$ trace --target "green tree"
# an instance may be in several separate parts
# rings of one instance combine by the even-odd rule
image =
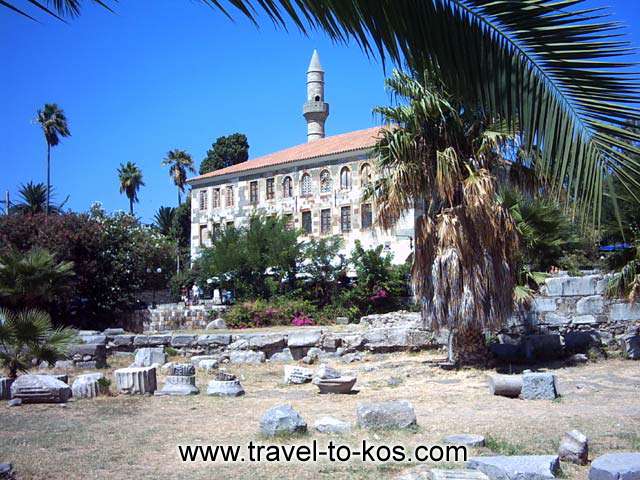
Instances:
[[[301,271],[306,277],[304,291],[322,306],[329,304],[336,297],[346,273],[347,260],[344,255],[338,254],[344,245],[344,241],[339,235],[317,239],[312,239],[304,244],[302,254],[304,259],[302,263]]]
[[[181,199],[181,193],[184,192],[187,179],[187,172],[195,172],[194,164],[191,156],[184,150],[175,149],[169,151],[162,162],[162,166],[169,166],[169,174],[177,188],[178,192],[178,206],[182,204]]]
[[[69,348],[77,339],[76,332],[68,328],[54,328],[48,313],[38,310],[11,311],[6,309],[0,309],[0,362],[7,371],[9,378],[15,379],[19,371],[27,372],[32,366],[34,360],[38,363],[45,361],[53,365],[57,361],[66,357]]]
[[[125,164],[121,164],[117,171],[118,173],[120,185],[120,193],[125,193],[129,201],[129,212],[132,217],[134,212],[133,207],[134,203],[138,203],[138,191],[140,187],[145,185],[142,172],[136,164],[132,162],[128,162]]]
[[[376,108],[377,113],[396,127],[383,130],[375,149],[378,179],[365,193],[375,201],[379,224],[385,229],[392,229],[404,214],[418,204],[423,205],[423,212],[416,221],[413,278],[415,291],[422,305],[424,322],[435,331],[448,328],[451,336],[450,360],[462,364],[480,361],[485,359],[484,330],[498,329],[512,312],[514,287],[516,283],[515,265],[519,234],[509,213],[496,199],[496,180],[492,173],[502,162],[497,154],[499,134],[488,130],[494,119],[472,109],[464,108],[460,100],[449,94],[434,69],[426,71],[420,81],[397,71],[386,81],[390,92],[400,102],[396,106]]]
[[[220,136],[208,151],[206,156],[201,163],[199,174],[203,175],[212,171],[230,166],[247,161],[248,159],[249,144],[245,135],[240,133],[235,133],[228,136]]]
[[[41,308],[46,310],[57,294],[68,285],[74,274],[72,262],[66,261],[58,262],[52,254],[43,249],[37,247],[25,253],[13,249],[0,255],[0,305],[12,310]]]
[[[46,212],[47,192],[47,188],[45,184],[41,183],[34,183],[30,181],[26,184],[21,185],[18,193],[20,198],[19,202],[10,208],[10,213],[31,214],[37,214]],[[61,213],[68,198],[60,204],[49,204],[49,213]],[[54,197],[54,188],[50,187],[51,197]]]
[[[173,207],[167,207],[161,206],[155,214],[154,217],[154,221],[155,225],[162,234],[166,236],[170,236],[172,232],[173,222],[175,217],[176,209]]]
[[[49,210],[51,191],[50,170],[51,152],[51,148],[58,145],[61,137],[67,137],[71,135],[68,126],[67,119],[62,109],[56,104],[45,104],[43,109],[38,110],[36,120],[41,127],[47,144],[47,189],[45,213],[48,214]]]

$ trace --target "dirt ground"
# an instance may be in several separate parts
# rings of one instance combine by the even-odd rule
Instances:
[[[614,450],[640,450],[640,362],[611,359],[574,367],[559,365],[548,366],[557,376],[561,398],[555,401],[527,401],[491,396],[486,385],[486,375],[495,372],[478,370],[445,371],[432,366],[439,354],[433,352],[365,356],[364,361],[346,365],[336,361],[327,362],[343,371],[357,373],[356,395],[320,395],[312,384],[289,386],[282,384],[283,365],[229,366],[226,370],[241,376],[247,394],[239,398],[215,398],[202,394],[192,397],[108,397],[70,402],[66,407],[58,405],[27,405],[11,408],[0,405],[0,462],[12,462],[21,479],[244,479],[291,478],[304,479],[331,478],[374,479],[391,478],[414,463],[365,464],[356,459],[348,463],[217,463],[209,462],[185,463],[180,460],[177,445],[247,444],[250,440],[271,443],[259,436],[259,420],[264,411],[277,404],[290,403],[309,424],[309,434],[298,438],[282,439],[278,443],[310,444],[314,440],[325,446],[330,440],[358,447],[363,439],[376,444],[431,445],[439,443],[444,435],[458,433],[476,433],[489,437],[488,447],[472,451],[471,455],[504,454],[547,454],[556,452],[562,434],[569,429],[579,429],[590,437],[590,458]],[[353,423],[358,402],[408,399],[416,409],[419,427],[414,430],[371,432],[354,428],[352,433],[335,437],[313,431],[313,422],[327,414]],[[563,464],[563,478],[586,479],[589,468]],[[203,392],[210,377],[198,371],[198,384]],[[439,467],[450,468],[463,465],[450,463]],[[111,367],[124,366],[124,359]]]

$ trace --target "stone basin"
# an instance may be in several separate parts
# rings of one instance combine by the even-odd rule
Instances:
[[[357,377],[341,377],[337,378],[324,379],[316,378],[312,381],[319,389],[319,394],[327,394],[331,393],[338,394],[345,394],[352,393],[352,389],[357,380]]]

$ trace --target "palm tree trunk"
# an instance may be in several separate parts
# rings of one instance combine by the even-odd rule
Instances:
[[[178,206],[182,205],[181,204],[181,193],[179,187],[177,192],[178,196]]]
[[[133,216],[133,199],[131,198],[129,198],[130,210],[130,215]]]
[[[50,202],[50,156],[51,146],[49,142],[47,140],[47,182],[46,199],[45,214],[47,215],[49,214]]]
[[[487,361],[489,357],[484,334],[483,329],[473,326],[468,326],[465,328],[460,328],[455,330],[453,338],[453,351],[455,359],[455,363],[459,366],[480,365],[484,365]]]

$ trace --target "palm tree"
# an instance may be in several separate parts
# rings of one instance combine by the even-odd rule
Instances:
[[[0,364],[7,369],[9,379],[15,379],[19,371],[27,372],[33,365],[33,360],[39,363],[44,361],[53,364],[58,360],[65,358],[69,348],[77,339],[75,330],[67,328],[53,328],[49,314],[39,310],[26,310],[15,312],[0,308]]]
[[[71,135],[68,126],[66,117],[62,109],[59,108],[57,104],[45,104],[43,109],[37,111],[37,121],[40,125],[43,131],[47,145],[47,194],[45,212],[48,216],[49,210],[50,199],[51,193],[50,170],[50,165],[51,147],[59,145],[60,137],[67,137]]]
[[[473,363],[485,359],[484,330],[499,328],[512,311],[514,286],[516,281],[515,263],[519,237],[512,218],[498,201],[494,171],[503,163],[498,154],[502,135],[490,130],[493,120],[481,111],[463,108],[461,102],[446,91],[436,72],[427,70],[420,81],[396,71],[386,83],[393,97],[402,100],[398,106],[376,108],[376,112],[395,126],[381,130],[379,141],[374,149],[378,178],[364,193],[376,203],[377,221],[384,229],[391,229],[406,212],[417,205],[419,214],[415,227],[415,251],[413,269],[413,285],[422,308],[423,320],[433,330],[447,329],[451,336],[449,359],[460,364]]]
[[[175,149],[169,151],[166,157],[162,162],[162,166],[169,166],[169,174],[178,190],[178,207],[181,203],[181,194],[184,190],[187,178],[187,172],[195,173],[194,163],[191,156],[184,150]]]
[[[21,185],[18,193],[20,197],[20,202],[12,206],[10,210],[11,213],[30,214],[37,214],[45,212],[46,208],[47,192],[47,186],[43,183],[34,183],[30,181],[26,184]],[[59,205],[53,204],[49,204],[49,213],[59,213],[61,212],[69,197]],[[53,186],[50,187],[51,197],[55,196]]]
[[[136,164],[132,162],[128,162],[125,164],[121,164],[117,171],[118,173],[120,184],[120,193],[125,193],[128,199],[129,199],[130,215],[133,215],[133,205],[138,202],[138,191],[140,187],[145,185],[142,172]]]
[[[172,228],[175,215],[175,208],[171,207],[167,207],[161,206],[156,213],[154,217],[155,223],[156,226],[161,233],[166,236],[170,235]]]
[[[9,251],[0,256],[0,305],[12,309],[23,309],[44,308],[68,282],[73,275],[73,263],[68,261],[58,262],[52,254],[42,249],[36,248],[26,253],[15,251]]]

